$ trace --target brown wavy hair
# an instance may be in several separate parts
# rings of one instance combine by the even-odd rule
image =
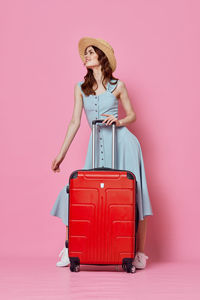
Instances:
[[[117,82],[118,78],[115,78],[112,74],[112,69],[109,62],[107,57],[104,52],[97,47],[93,45],[91,45],[94,49],[98,56],[98,61],[99,61],[101,66],[101,70],[103,74],[103,78],[102,83],[106,90],[106,83],[109,82],[114,85]],[[88,68],[87,69],[87,73],[84,77],[84,82],[81,86],[82,90],[86,96],[92,95],[96,95],[95,89],[94,91],[93,88],[92,88],[95,82],[97,84],[93,74],[93,70]],[[114,83],[110,82],[110,80],[116,80]],[[86,48],[87,49],[89,46]]]

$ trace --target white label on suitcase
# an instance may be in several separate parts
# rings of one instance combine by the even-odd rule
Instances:
[[[104,183],[100,183],[100,187],[103,188],[104,188]]]

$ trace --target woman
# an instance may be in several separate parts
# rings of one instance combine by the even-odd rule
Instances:
[[[84,77],[85,81],[78,82],[75,86],[74,93],[75,98],[73,115],[68,127],[66,135],[63,144],[59,153],[52,163],[52,170],[55,172],[60,172],[60,166],[80,125],[83,107],[90,127],[92,129],[92,120],[97,119],[104,119],[104,125],[100,126],[97,133],[98,137],[98,142],[97,149],[100,149],[96,158],[98,162],[98,167],[111,167],[111,157],[110,144],[108,141],[108,131],[105,130],[105,126],[110,126],[115,120],[116,124],[116,139],[117,155],[116,169],[129,170],[136,176],[137,186],[136,198],[139,214],[139,224],[136,239],[137,249],[133,264],[136,268],[141,269],[145,268],[148,257],[144,252],[147,224],[147,216],[153,215],[149,197],[141,148],[139,141],[126,127],[126,125],[136,120],[136,115],[130,101],[125,84],[120,80],[114,77],[112,74],[116,68],[116,61],[113,48],[104,40],[87,37],[85,37],[79,40],[79,54],[87,69],[87,73]],[[56,265],[59,266],[69,266],[70,263],[68,255],[68,195],[66,191],[67,184],[60,192],[52,209],[50,214],[61,218],[66,227],[66,237],[65,246],[59,254],[60,260]],[[88,149],[83,169],[88,169],[92,168],[92,135],[90,135]],[[126,113],[126,117],[122,119],[118,120],[118,101],[121,101],[123,107]]]

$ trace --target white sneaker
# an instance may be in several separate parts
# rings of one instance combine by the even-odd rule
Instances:
[[[133,265],[138,269],[144,269],[146,266],[146,260],[150,257],[146,256],[143,252],[137,252],[133,261]]]
[[[60,258],[61,256],[60,262],[59,260],[56,264],[56,266],[61,267],[69,266],[70,264],[70,262],[68,254],[68,248],[64,247],[61,251],[59,255]]]

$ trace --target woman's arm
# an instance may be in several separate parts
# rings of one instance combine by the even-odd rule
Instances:
[[[83,107],[83,101],[82,96],[78,83],[76,83],[74,89],[74,107],[72,117],[67,129],[66,135],[65,136],[64,141],[62,145],[60,150],[59,155],[62,158],[64,158],[75,136],[80,126],[81,119]]]
[[[120,126],[124,126],[135,121],[136,119],[136,113],[135,113],[129,98],[127,90],[125,84],[120,79],[119,85],[118,83],[119,91],[119,97],[121,101],[123,107],[126,113],[126,117],[122,119],[119,120]]]
[[[120,126],[124,126],[135,121],[136,119],[136,113],[135,113],[129,98],[127,90],[125,84],[120,79],[116,88],[117,92],[117,98],[121,100],[122,105],[126,113],[126,117],[122,119],[118,120],[115,116],[107,114],[101,114],[108,117],[102,122],[105,123],[107,124],[105,125],[111,125],[115,120],[117,128],[118,127]]]

